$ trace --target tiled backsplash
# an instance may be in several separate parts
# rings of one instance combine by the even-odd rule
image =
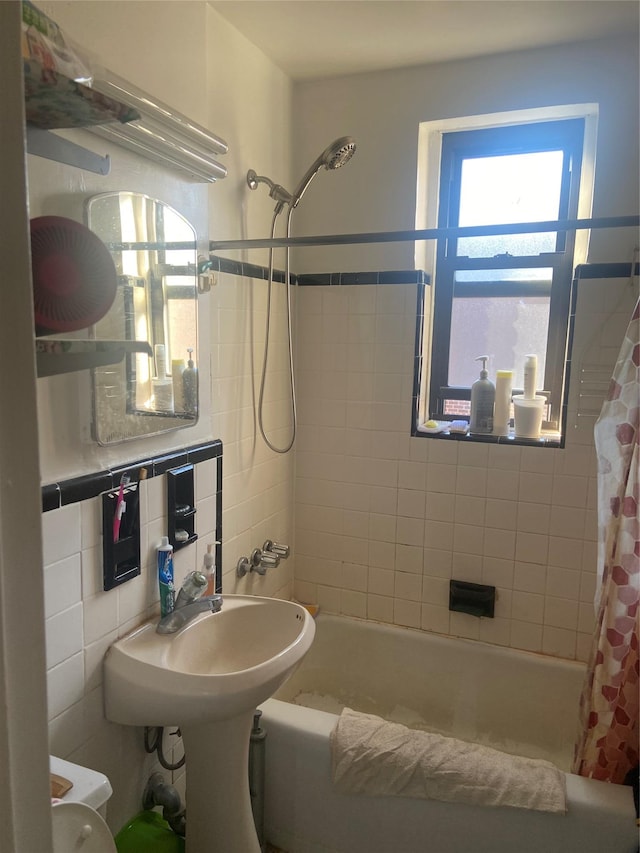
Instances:
[[[113,472],[100,472],[45,488],[45,494],[58,493],[63,506],[42,513],[44,564],[47,670],[50,746],[51,753],[90,767],[98,767],[109,776],[115,793],[109,805],[110,824],[115,830],[140,809],[140,793],[154,767],[153,759],[144,753],[140,729],[110,724],[103,716],[102,663],[107,648],[118,638],[158,612],[158,591],[156,565],[156,546],[167,531],[167,486],[163,471],[190,461],[195,463],[195,489],[197,542],[174,553],[176,586],[180,585],[187,573],[202,566],[205,551],[220,538],[221,508],[221,443],[215,442],[185,450],[181,453],[124,466]],[[143,463],[149,470],[148,478],[140,483],[141,575],[109,591],[102,590],[102,562],[101,497],[94,491],[108,479],[117,486],[122,470],[133,471]],[[220,551],[218,547],[216,567],[220,572]],[[174,783],[180,784],[180,774],[175,774]]]

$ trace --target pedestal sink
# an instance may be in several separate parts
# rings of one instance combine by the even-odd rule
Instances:
[[[290,675],[311,646],[315,631],[314,621],[306,610],[293,602],[252,596],[225,595],[221,612],[201,614],[175,634],[161,635],[155,632],[157,621],[146,623],[111,646],[104,659],[105,713],[112,722],[140,726],[180,726],[187,760],[187,853],[261,853],[252,818],[247,769],[250,731],[255,707],[271,696]]]

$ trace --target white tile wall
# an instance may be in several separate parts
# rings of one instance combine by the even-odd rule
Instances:
[[[471,445],[408,437],[416,287],[404,285],[301,288],[297,295],[299,428],[295,454],[275,455],[256,437],[254,416],[256,379],[261,369],[261,345],[250,345],[246,307],[251,301],[258,319],[266,296],[264,285],[221,274],[214,297],[222,308],[212,359],[221,369],[213,383],[214,415],[224,446],[223,586],[227,592],[250,592],[316,602],[324,610],[545,653],[586,660],[591,642],[596,551],[595,462],[592,438],[593,420],[580,415],[578,395],[569,414],[567,446],[563,451]],[[116,791],[110,812],[115,824],[134,813],[153,761],[143,752],[139,730],[107,724],[102,709],[102,659],[109,644],[157,610],[154,545],[166,530],[164,477],[145,481],[141,494],[143,575],[109,593],[102,592],[101,517],[99,498],[42,515],[45,569],[48,688],[51,752],[106,771]],[[176,578],[199,566],[215,531],[215,462],[197,465],[198,544],[176,553]],[[497,586],[496,618],[482,619],[448,611],[448,584],[451,577]],[[235,578],[235,562],[269,537],[293,545],[293,557],[263,577]],[[270,436],[285,444],[289,430],[285,374],[268,390]],[[615,320],[621,339],[626,323],[625,302],[619,299]],[[581,300],[578,317],[590,321],[589,303]],[[598,350],[598,358],[616,359],[612,347]],[[184,775],[176,772],[173,782],[183,791]]]
[[[577,391],[582,360],[612,370],[632,306],[625,281],[606,280],[596,285],[589,281],[579,295],[566,447],[562,450],[469,444],[408,437],[412,381],[416,287],[404,285],[305,287],[298,294],[299,337],[297,379],[302,393],[296,472],[296,596],[318,603],[327,610],[581,660],[588,656],[593,625],[597,529],[595,512],[596,462],[592,438],[593,419],[583,414]],[[448,584],[450,577],[497,586],[496,619],[481,619],[448,611]],[[347,509],[359,511],[358,527],[339,525]],[[606,288],[616,308],[611,316],[603,315],[602,291]],[[361,540],[366,521],[369,517],[368,553]],[[325,537],[329,518],[332,532],[342,532],[341,537]],[[345,385],[348,390],[346,411],[342,403]]]

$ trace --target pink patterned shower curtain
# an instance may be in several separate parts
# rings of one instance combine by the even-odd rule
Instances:
[[[621,784],[630,770],[638,764],[639,748],[639,677],[638,630],[640,583],[640,522],[639,431],[640,299],[632,316],[612,378],[608,394],[595,428],[595,442],[598,461],[598,523],[599,533],[597,615],[594,641],[580,704],[581,731],[575,750],[574,772],[584,776]]]

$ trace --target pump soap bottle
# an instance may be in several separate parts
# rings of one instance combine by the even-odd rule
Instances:
[[[188,355],[187,367],[182,373],[184,411],[188,414],[193,415],[197,414],[198,393],[197,370],[192,357],[193,351],[192,347],[187,349]]]
[[[471,388],[471,407],[470,432],[477,434],[491,434],[493,430],[493,417],[495,397],[495,387],[488,377],[486,365],[489,356],[480,356],[474,360],[483,362],[480,374],[480,378],[474,382]]]
[[[213,546],[211,544],[207,546],[207,551],[204,555],[203,560],[203,568],[202,572],[207,580],[207,585],[205,593],[206,596],[212,596],[215,592],[215,560],[213,552],[212,554]]]

